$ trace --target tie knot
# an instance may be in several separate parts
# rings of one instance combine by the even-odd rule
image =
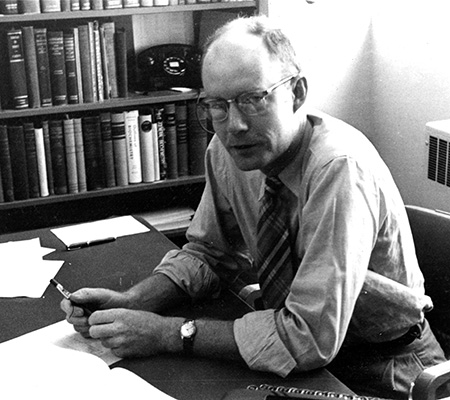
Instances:
[[[280,179],[276,176],[267,176],[266,179],[265,183],[266,185],[266,189],[269,193],[274,194],[278,193],[283,186],[283,184]]]

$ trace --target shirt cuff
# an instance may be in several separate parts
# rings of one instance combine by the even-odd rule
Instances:
[[[240,353],[250,369],[261,371],[272,372],[284,377],[286,376],[296,367],[297,363],[283,343],[277,331],[275,320],[275,310],[263,310],[249,313],[234,321],[234,336]]]

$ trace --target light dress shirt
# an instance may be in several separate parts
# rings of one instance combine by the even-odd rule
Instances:
[[[432,308],[431,299],[424,294],[423,276],[418,266],[412,236],[401,196],[388,169],[371,143],[361,132],[341,121],[324,114],[314,112],[307,115],[313,127],[303,131],[299,151],[279,176],[286,187],[282,195],[290,216],[290,233],[294,241],[294,256],[298,268],[283,308],[279,310],[269,309],[251,312],[234,321],[234,336],[241,355],[251,369],[274,372],[284,377],[293,371],[309,370],[327,365],[337,354],[343,343],[378,342],[389,341],[404,334],[410,327],[423,320],[424,312]],[[206,185],[202,199],[187,233],[189,241],[181,250],[169,251],[154,273],[164,273],[195,299],[220,293],[220,280],[231,282],[243,272],[251,269],[256,255],[258,211],[264,188],[264,175],[259,170],[246,172],[240,170],[215,136],[210,143],[206,156]]]

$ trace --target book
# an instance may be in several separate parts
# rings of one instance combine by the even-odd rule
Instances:
[[[78,190],[80,194],[87,191],[86,171],[85,167],[84,146],[83,140],[82,121],[81,117],[74,117],[74,132],[75,142],[76,160],[77,168],[78,186]]]
[[[101,49],[101,43],[100,36],[99,25],[98,21],[94,21],[92,26],[93,32],[94,47],[95,65],[95,72],[97,88],[97,97],[98,101],[104,101],[104,94],[105,90],[104,86],[103,69],[103,61]]]
[[[82,74],[81,58],[79,38],[79,31],[78,27],[72,28],[74,39],[74,45],[75,65],[77,81],[77,88],[79,104],[84,102]]]
[[[8,140],[11,159],[14,194],[14,200],[24,200],[29,199],[29,195],[28,176],[26,154],[24,131],[22,125],[9,125],[7,129],[8,131]]]
[[[180,177],[189,175],[188,143],[187,120],[187,106],[186,102],[178,102],[175,106],[176,131],[177,139],[178,170],[178,176]]]
[[[18,10],[20,14],[29,14],[40,13],[41,11],[40,0],[18,0]]]
[[[74,119],[66,115],[63,121],[63,126],[64,144],[66,160],[67,176],[67,183],[68,193],[79,193],[78,184],[78,175],[77,164],[76,147],[75,140],[74,123]]]
[[[54,190],[55,194],[68,194],[67,176],[66,158],[64,144],[63,121],[60,119],[53,119],[49,121],[49,130],[51,153],[53,177],[54,181]]]
[[[47,177],[48,189],[49,195],[55,195],[54,185],[53,172],[51,152],[50,136],[49,129],[49,123],[46,119],[41,122],[42,125],[44,142],[45,153],[46,159],[46,165]]]
[[[60,0],[61,5],[60,3],[61,10],[62,12],[66,12],[71,11],[71,1],[69,0]]]
[[[126,144],[125,121],[125,117],[124,112],[111,112],[111,128],[113,145],[116,182],[118,186],[125,186],[129,184],[128,179],[128,172],[127,149]]]
[[[39,189],[41,197],[46,197],[49,195],[46,158],[44,138],[43,131],[43,127],[38,127],[34,129],[35,137],[36,149],[37,161],[37,165],[39,180]]]
[[[61,12],[61,1],[59,0],[42,0],[41,3],[41,9],[42,13],[59,12]]]
[[[140,150],[139,131],[139,121],[138,123],[139,115],[138,110],[132,110],[130,111],[125,111],[125,129],[127,149],[128,177],[129,183],[138,183],[142,182],[141,154]]]
[[[1,183],[2,183],[2,177],[1,168],[0,171],[0,203],[6,202],[5,201],[4,193],[3,191],[3,187]]]
[[[165,103],[164,106],[164,115],[165,143],[165,153],[167,165],[167,179],[174,179],[178,177],[178,165],[177,142],[177,136],[175,116],[175,103]]]
[[[80,0],[70,0],[71,11],[80,11]]]
[[[155,181],[154,154],[155,151],[153,145],[154,144],[152,126],[152,116],[151,112],[146,112],[139,115],[139,127],[140,143],[141,151],[142,173],[142,178],[143,182],[151,182]]]
[[[0,3],[0,13],[6,15],[14,14],[18,14],[19,13],[18,4],[18,0],[1,0]]]
[[[11,159],[9,145],[8,134],[8,130],[7,125],[1,123],[0,128],[0,170],[2,171],[2,175],[1,184],[2,184],[4,200],[8,202],[14,201],[14,194],[13,181]]]
[[[94,10],[102,10],[103,8],[103,0],[91,0],[91,9]]]
[[[103,5],[104,9],[114,9],[123,8],[123,1],[121,0],[103,0]]]
[[[89,30],[87,24],[78,26],[79,36],[80,59],[81,63],[82,86],[83,90],[83,102],[94,102],[94,92],[92,72],[92,68],[90,52],[89,35]]]
[[[88,29],[88,33],[89,55],[91,74],[93,93],[93,101],[96,102],[99,100],[98,97],[97,73],[96,53],[96,49],[94,31],[94,22],[87,22]]]
[[[91,8],[90,0],[80,0],[80,10],[85,11],[90,10]]]
[[[34,124],[30,122],[23,123],[23,128],[25,140],[25,147],[27,164],[29,195],[30,198],[36,198],[40,197],[39,178],[38,168],[37,153],[35,137],[35,131]]]
[[[40,100],[39,81],[36,49],[34,28],[31,26],[22,27],[23,42],[27,82],[29,105],[29,107],[34,108],[40,107]]]
[[[189,159],[189,171],[190,175],[203,175],[205,172],[204,158],[208,141],[207,135],[199,123],[198,118],[202,119],[206,122],[206,116],[202,113],[199,107],[197,116],[197,112],[196,101],[190,101],[187,103],[188,109],[188,125],[189,145],[188,149]]]
[[[126,31],[123,29],[116,29],[115,42],[116,64],[117,73],[117,77],[118,93],[119,97],[128,97],[128,77],[127,58],[126,35]]]
[[[47,107],[53,105],[51,89],[50,66],[49,61],[47,39],[47,28],[34,28],[35,37],[36,55],[37,66],[38,72],[38,76],[40,99],[40,103],[41,107]]]
[[[158,123],[156,120],[156,116],[155,109],[153,109],[152,112],[152,132],[153,146],[154,154],[153,152],[154,160],[154,170],[155,180],[157,181],[161,179],[160,172],[159,146],[158,129]]]
[[[50,71],[50,75],[52,94],[52,101],[55,106],[68,104],[67,79],[65,61],[63,31],[50,31],[47,33]]]
[[[87,191],[101,189],[105,187],[104,178],[104,165],[101,134],[100,119],[99,115],[89,116],[82,117],[83,142],[84,146],[85,162],[87,186]]]
[[[102,26],[99,26],[99,37],[100,51],[102,72],[103,82],[103,95],[104,99],[111,99],[111,87],[109,79],[108,66],[108,61],[106,49],[106,43],[105,32]]]
[[[67,94],[67,98],[68,104],[79,104],[78,82],[77,75],[77,70],[75,54],[75,43],[74,30],[63,32],[64,50],[65,59],[66,75]]]
[[[127,8],[138,7],[140,6],[140,4],[139,0],[123,0],[123,8]]]
[[[10,74],[12,89],[13,108],[19,109],[28,108],[29,104],[28,91],[26,77],[25,59],[24,55],[22,33],[21,29],[11,29],[7,31],[8,56],[10,68]]]
[[[167,178],[167,165],[165,151],[165,132],[163,120],[163,116],[164,108],[158,107],[155,110],[155,114],[156,122],[158,146],[159,170],[159,177],[162,181]]]
[[[114,155],[112,137],[111,116],[111,112],[104,112],[100,114],[101,133],[103,149],[104,159],[105,164],[104,167],[105,169],[106,187],[112,187],[116,186],[115,168],[114,161]]]
[[[104,46],[106,57],[106,75],[108,79],[109,87],[110,98],[115,98],[119,97],[118,91],[117,78],[116,60],[115,47],[114,40],[115,42],[115,23],[111,21],[112,22],[106,22],[101,25],[101,31],[103,31],[104,39]]]

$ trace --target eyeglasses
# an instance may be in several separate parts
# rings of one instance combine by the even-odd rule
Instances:
[[[284,78],[263,91],[256,91],[244,93],[232,99],[227,100],[222,98],[202,99],[199,98],[197,104],[197,115],[202,128],[208,132],[213,133],[212,127],[212,123],[222,122],[228,119],[230,104],[234,102],[242,113],[249,116],[252,116],[264,114],[267,108],[266,98],[274,91],[293,78],[297,76],[296,74]]]

